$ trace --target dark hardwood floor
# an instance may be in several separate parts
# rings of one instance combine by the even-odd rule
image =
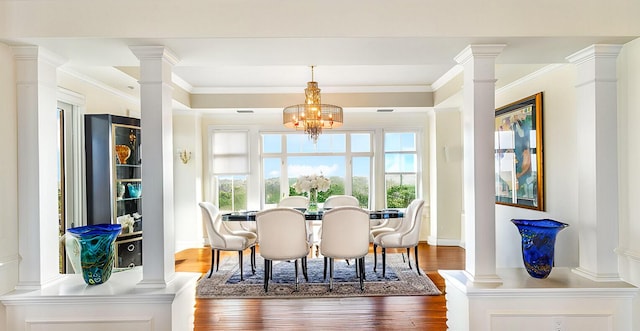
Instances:
[[[214,330],[261,330],[265,329],[280,330],[317,330],[350,329],[354,330],[373,329],[417,330],[442,331],[446,330],[446,302],[443,294],[438,296],[379,297],[308,299],[197,299],[195,310],[195,331]],[[419,249],[419,265],[440,289],[444,293],[444,281],[436,271],[440,269],[465,269],[465,256],[464,249],[459,247],[433,246],[422,243]],[[208,273],[210,265],[210,248],[195,248],[182,251],[176,254],[176,271]],[[223,252],[222,256],[237,256],[235,252]]]

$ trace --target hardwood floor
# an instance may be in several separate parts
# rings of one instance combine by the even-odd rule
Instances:
[[[376,297],[309,299],[197,299],[195,310],[195,331],[216,330],[261,330],[265,329],[292,330],[315,330],[350,329],[354,330],[379,329],[445,331],[446,327],[446,304],[444,295],[436,296]],[[419,265],[440,289],[444,293],[444,280],[436,271],[440,269],[465,269],[465,256],[464,249],[459,247],[433,246],[422,243],[419,249]],[[195,248],[176,253],[176,271],[208,273],[211,257],[209,248]],[[236,252],[223,252],[221,256],[236,256]]]

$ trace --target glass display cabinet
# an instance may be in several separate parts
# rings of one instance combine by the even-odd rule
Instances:
[[[105,114],[85,115],[86,184],[87,206],[87,224],[95,224],[110,223],[122,225],[122,231],[115,243],[117,256],[116,267],[123,268],[142,265],[142,213],[141,146],[141,134],[139,119]]]

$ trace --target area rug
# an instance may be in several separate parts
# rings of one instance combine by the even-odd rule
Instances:
[[[334,286],[333,291],[329,291],[329,280],[323,280],[323,258],[308,259],[308,274],[309,280],[305,282],[299,262],[299,289],[295,291],[295,271],[293,262],[281,261],[273,261],[273,276],[269,284],[269,289],[266,294],[263,287],[264,261],[259,255],[256,259],[256,274],[252,275],[249,262],[244,264],[244,280],[240,281],[238,261],[237,257],[228,257],[223,260],[218,271],[208,278],[208,272],[198,282],[196,294],[197,298],[286,298],[384,296],[440,295],[441,293],[432,281],[421,270],[421,275],[417,275],[414,264],[413,269],[409,269],[408,264],[402,260],[401,254],[387,254],[387,264],[386,277],[382,277],[381,255],[379,257],[377,272],[373,272],[373,258],[371,254],[366,257],[365,266],[366,279],[363,292],[360,289],[353,260],[348,264],[343,260],[336,260],[334,270]]]

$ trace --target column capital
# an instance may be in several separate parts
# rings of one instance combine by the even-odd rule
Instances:
[[[15,59],[18,60],[41,60],[45,61],[51,65],[57,67],[68,61],[64,58],[44,48],[37,46],[12,46],[11,50]]]
[[[129,46],[129,48],[133,53],[140,61],[158,59],[166,59],[171,65],[175,65],[179,62],[179,58],[168,48],[164,46],[146,46]]]
[[[585,48],[566,57],[569,62],[577,64],[580,64],[586,61],[592,60],[596,58],[611,58],[616,59],[619,53],[623,46],[616,44],[595,44]]]
[[[460,64],[464,64],[473,58],[494,58],[498,56],[503,50],[506,46],[506,44],[479,44],[475,45],[469,45],[456,56],[454,57],[455,61]]]

